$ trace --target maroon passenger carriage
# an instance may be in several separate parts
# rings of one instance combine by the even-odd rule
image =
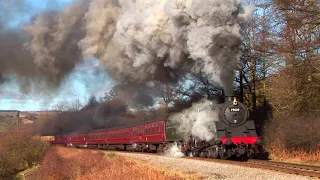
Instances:
[[[72,133],[60,134],[55,136],[55,140],[49,143],[56,144],[62,144],[67,146],[80,147],[99,148],[113,150],[130,150],[147,148],[152,151],[156,151],[156,147],[150,144],[166,142],[166,136],[165,123],[164,119],[159,121],[153,121],[148,123],[144,122],[136,125],[132,127],[122,127],[114,128],[106,130],[105,129],[87,132],[85,133]]]

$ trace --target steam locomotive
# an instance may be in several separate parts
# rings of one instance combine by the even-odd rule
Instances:
[[[53,144],[58,144],[75,147],[90,148],[96,148],[108,150],[134,151],[141,152],[153,152],[162,153],[174,145],[180,146],[180,151],[186,155],[211,158],[217,158],[226,159],[235,157],[244,160],[250,158],[255,154],[263,151],[261,144],[261,137],[258,138],[253,120],[248,120],[248,112],[246,107],[234,97],[226,97],[225,102],[218,105],[219,117],[219,121],[212,120],[208,127],[215,138],[210,141],[203,141],[196,137],[190,136],[186,137],[183,132],[178,131],[179,123],[168,119],[156,120],[155,119],[132,125],[86,132],[77,132],[62,134],[57,134],[53,136],[42,136],[42,138]]]
[[[189,138],[188,142],[185,142],[186,154],[191,154],[194,156],[198,156],[202,157],[227,159],[228,158],[239,158],[242,160],[247,160],[248,158],[252,158],[256,155],[263,153],[262,138],[257,136],[255,125],[253,120],[248,120],[248,112],[246,107],[242,103],[237,101],[236,97],[226,97],[225,102],[218,107],[219,115],[219,121],[212,122],[214,128],[213,132],[216,138],[208,142],[200,140],[194,137]]]

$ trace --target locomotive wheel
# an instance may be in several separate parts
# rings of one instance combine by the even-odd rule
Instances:
[[[215,159],[219,159],[219,153],[216,151],[214,151],[212,155],[213,158]]]
[[[199,157],[203,158],[206,157],[206,153],[205,152],[201,152],[199,156]]]

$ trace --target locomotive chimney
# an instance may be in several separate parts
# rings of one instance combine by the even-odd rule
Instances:
[[[233,96],[225,96],[225,102],[229,101],[233,101]]]

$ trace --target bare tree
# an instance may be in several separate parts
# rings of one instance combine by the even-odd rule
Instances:
[[[80,111],[83,106],[80,100],[78,99],[75,100],[70,103],[70,105],[69,110],[74,111]]]
[[[114,100],[119,98],[115,89],[113,87],[112,89],[105,93],[104,95],[104,99],[105,101],[109,101]]]
[[[87,103],[84,107],[84,109],[87,109],[96,107],[100,104],[99,103],[96,97],[92,95],[93,96],[89,96],[91,97],[89,98]]]
[[[68,101],[61,101],[59,102],[58,102],[54,105],[52,106],[52,110],[57,111],[65,111],[63,112],[68,111],[70,110],[70,105]]]
[[[162,98],[163,102],[164,102],[166,107],[168,107],[168,104],[174,100],[176,97],[177,99],[177,93],[176,91],[177,85],[171,84],[164,84],[158,81],[153,82],[154,86],[153,86],[155,90],[156,91],[158,96]]]

